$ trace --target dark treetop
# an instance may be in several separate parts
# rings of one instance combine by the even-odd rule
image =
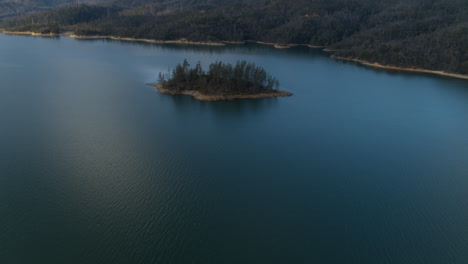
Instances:
[[[182,64],[179,63],[173,70],[166,73],[159,73],[159,82],[163,89],[169,89],[176,92],[180,92],[189,90],[196,91],[209,95],[217,95],[221,94],[226,95],[250,94],[269,93],[278,93],[279,81],[270,75],[262,68],[246,61],[239,61],[234,65],[218,61],[210,64],[207,73],[198,62],[192,69],[186,59]]]
[[[466,48],[468,41],[468,6],[466,0],[384,0],[380,1],[368,0],[195,0],[115,0],[110,5],[72,4],[36,15],[5,22],[3,27],[16,31],[54,32],[73,31],[79,35],[110,35],[118,37],[143,38],[161,40],[177,40],[183,38],[193,41],[244,41],[251,40],[282,44],[294,43],[328,47],[338,52],[334,55],[401,67],[418,67],[433,70],[441,70],[455,73],[468,74],[468,53]]]

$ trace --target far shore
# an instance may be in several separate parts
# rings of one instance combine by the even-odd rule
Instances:
[[[70,32],[66,32],[58,34],[54,33],[38,33],[30,31],[14,31],[0,30],[0,33],[15,35],[26,35],[42,37],[52,37],[65,36],[70,37],[76,39],[86,40],[107,39],[123,41],[142,42],[152,43],[157,44],[180,44],[199,45],[220,46],[224,46],[228,43],[230,44],[234,44],[234,42],[220,42],[200,41],[201,42],[195,41],[188,41],[187,39],[173,40],[161,40],[145,39],[131,38],[111,36],[102,36],[98,35],[90,36],[83,36],[74,34]]]
[[[69,36],[76,39],[90,40],[91,39],[107,39],[123,41],[129,41],[144,42],[158,44],[181,44],[200,45],[219,46],[223,46],[227,44],[221,42],[199,41],[190,41],[186,39],[172,40],[158,40],[148,39],[128,38],[124,37],[106,36],[82,36],[73,34]]]
[[[0,28],[0,33],[10,34],[15,35],[27,35],[43,37],[51,37],[66,36],[77,39],[86,40],[107,39],[123,41],[145,42],[149,43],[160,44],[180,44],[197,45],[220,46],[224,46],[227,44],[237,44],[241,45],[246,43],[251,42],[259,44],[272,46],[278,49],[286,49],[299,46],[303,46],[313,48],[327,48],[324,46],[316,46],[308,44],[281,44],[269,42],[255,41],[254,40],[240,41],[190,41],[184,38],[177,40],[160,40],[139,38],[121,37],[114,36],[88,35],[76,35],[71,32],[57,33],[40,33],[29,31],[15,31],[1,30]]]
[[[278,91],[270,93],[247,94],[231,95],[210,95],[201,93],[198,91],[185,91],[179,92],[168,89],[163,88],[160,83],[147,83],[151,86],[158,88],[157,89],[160,94],[173,95],[184,95],[191,96],[201,101],[222,101],[226,100],[247,99],[260,99],[264,98],[283,97],[292,96],[293,94],[289,92],[283,91]]]
[[[331,49],[325,46],[316,46],[308,44],[280,44],[268,42],[256,41],[251,40],[243,41],[221,41],[217,42],[205,41],[190,41],[184,38],[177,40],[162,40],[144,39],[109,36],[83,36],[74,34],[71,32],[64,32],[59,34],[53,33],[39,33],[28,31],[8,31],[0,28],[0,33],[18,35],[28,35],[40,37],[50,37],[65,36],[77,39],[87,40],[100,39],[107,39],[123,41],[144,42],[158,44],[179,44],[194,45],[217,46],[224,46],[227,44],[244,44],[248,42],[251,42],[259,44],[272,46],[278,49],[285,49],[299,46],[303,46],[311,48],[317,48],[327,52],[335,52],[340,50]],[[378,63],[374,63],[354,58],[350,58],[331,55],[331,58],[356,62],[367,66],[392,70],[415,72],[427,73],[468,80],[468,75],[452,73],[441,71],[431,70],[420,68],[408,68],[389,65],[385,65]]]
[[[318,48],[322,49],[327,47],[323,46],[319,46],[307,44],[300,44],[294,43],[284,44],[280,44],[271,42],[267,42],[250,40],[245,42],[251,42],[259,44],[273,46],[274,48],[281,49],[285,49],[301,46],[312,48]]]
[[[408,68],[396,66],[388,65],[383,65],[379,63],[374,63],[354,58],[341,57],[332,55],[331,58],[333,58],[341,60],[352,61],[367,66],[385,69],[391,70],[404,71],[414,72],[427,73],[433,74],[450,77],[468,80],[468,75],[452,73],[441,71],[430,70],[419,68]]]
[[[50,33],[40,33],[29,31],[11,31],[1,30],[0,33],[15,35],[25,35],[43,37],[56,37],[61,35],[62,34]]]

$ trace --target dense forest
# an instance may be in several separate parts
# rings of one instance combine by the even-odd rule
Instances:
[[[209,95],[215,95],[219,94],[226,95],[249,94],[268,93],[274,93],[278,91],[279,83],[275,78],[270,75],[262,68],[253,63],[249,63],[245,61],[240,61],[233,65],[228,63],[216,62],[210,64],[207,73],[198,62],[195,67],[191,67],[186,59],[182,64],[178,64],[173,70],[166,73],[160,73],[158,81],[164,89],[169,89],[179,93],[186,90],[197,91]]]
[[[76,2],[76,0],[0,0],[0,21],[11,18],[22,16],[29,14],[36,13],[42,11],[46,11],[68,3]],[[83,0],[80,2],[92,2],[96,3],[96,0]],[[108,0],[99,0],[103,3]]]
[[[9,21],[3,24],[9,25],[11,23],[18,23],[14,28],[15,31],[29,31],[41,33],[58,33],[69,25],[72,28],[76,25],[105,17],[108,17],[122,10],[122,9],[114,6],[106,7],[97,5],[75,4],[70,4],[60,8],[51,10],[47,12],[34,15],[15,20]]]
[[[117,0],[104,4],[74,4],[46,12],[4,22],[2,26],[7,29],[14,30],[45,32],[72,31],[80,35],[110,35],[120,37],[143,38],[162,40],[175,40],[183,38],[193,41],[246,41],[250,40],[274,43],[281,45],[292,43],[327,47],[336,51],[335,56],[361,59],[373,62],[404,67],[414,67],[458,73],[468,74],[468,1],[463,0],[267,0]]]

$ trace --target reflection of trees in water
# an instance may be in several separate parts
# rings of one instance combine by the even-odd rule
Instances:
[[[230,120],[234,120],[258,114],[264,113],[278,106],[279,102],[282,98],[247,99],[211,102],[200,101],[190,96],[181,95],[177,96],[167,95],[160,95],[161,101],[165,103],[172,103],[174,110],[177,114],[182,114],[184,115],[198,113],[202,115],[209,114],[215,118],[223,121]]]

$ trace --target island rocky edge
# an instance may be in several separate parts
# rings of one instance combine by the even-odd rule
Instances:
[[[147,84],[157,88],[158,92],[162,94],[175,95],[188,95],[203,101],[213,101],[243,99],[255,99],[291,96],[293,93],[279,90],[279,81],[268,73],[261,67],[246,61],[238,61],[234,64],[217,61],[210,64],[207,71],[203,69],[199,61],[195,67],[191,67],[187,60],[184,60],[182,64],[179,63],[173,70],[169,70],[167,73],[159,72],[158,82]]]
[[[247,99],[257,99],[279,97],[288,97],[294,94],[289,92],[278,90],[274,92],[267,93],[247,94],[205,94],[199,91],[189,90],[176,91],[169,89],[163,87],[161,83],[149,83],[146,84],[157,88],[157,90],[160,94],[171,95],[184,95],[191,96],[201,101],[222,101],[226,100]]]

